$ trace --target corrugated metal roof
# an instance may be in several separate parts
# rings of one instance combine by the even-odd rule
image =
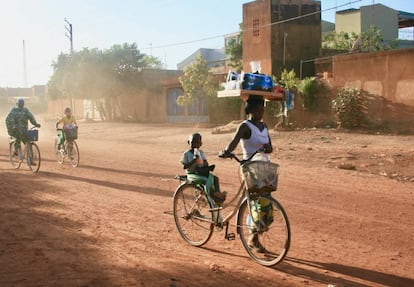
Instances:
[[[182,70],[188,65],[195,61],[196,57],[201,54],[202,58],[211,66],[212,63],[215,63],[226,60],[227,56],[224,51],[224,49],[217,49],[201,48],[188,57],[181,62],[177,64],[177,69]]]
[[[414,13],[412,13],[404,11],[397,11],[399,20],[398,19],[399,28],[414,27]]]

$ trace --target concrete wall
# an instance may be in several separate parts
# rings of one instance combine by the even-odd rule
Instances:
[[[386,124],[394,129],[405,131],[414,131],[414,64],[414,49],[386,51],[371,53],[352,54],[343,56],[335,56],[332,61],[333,85],[337,87],[348,87],[361,89],[367,92],[369,97],[368,110],[368,115],[379,124]]]
[[[70,106],[70,101],[67,99],[57,99],[59,100],[54,100],[48,101],[47,106],[47,116],[51,119],[57,119],[61,117],[63,117],[65,108]],[[76,119],[83,119],[84,117],[84,101],[81,99],[75,99],[74,102],[74,106],[72,114],[74,115]]]
[[[342,86],[348,86],[363,89],[371,93],[376,94],[396,103],[406,104],[414,107],[414,64],[414,49],[405,49],[407,50],[386,51],[371,53],[364,53],[333,57],[333,61],[332,65],[335,85]]]
[[[321,56],[321,21],[320,12],[313,15],[279,24],[272,26],[271,36],[272,54],[272,74],[276,75],[280,75],[283,69],[289,70],[294,69],[298,76],[300,72],[300,60],[308,60]],[[306,15],[320,11],[321,5],[319,1],[305,0],[272,0],[271,10],[272,14],[272,23],[278,22],[303,15]]]

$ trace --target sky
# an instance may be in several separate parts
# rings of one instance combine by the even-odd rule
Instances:
[[[242,21],[242,5],[252,0],[211,0],[207,1],[191,0],[73,0],[66,1],[57,0],[0,0],[0,87],[24,87],[23,40],[25,44],[27,86],[46,84],[53,71],[51,65],[61,52],[70,53],[70,41],[65,35],[65,17],[73,26],[73,43],[75,51],[86,47],[90,48],[109,49],[113,44],[137,43],[138,49],[142,52],[159,58],[167,69],[176,69],[177,64],[200,48],[222,48],[224,44],[223,35],[237,32]],[[414,13],[413,0],[322,0],[322,20],[335,21],[335,6],[339,10],[380,3],[397,10],[402,10]],[[184,42],[193,42],[188,44],[170,45]],[[209,40],[196,41],[205,38]]]

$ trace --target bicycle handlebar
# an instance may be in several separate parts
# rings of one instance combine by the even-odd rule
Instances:
[[[65,129],[61,128],[58,128],[60,127],[56,126],[56,130],[58,131],[62,131]],[[74,127],[78,128],[77,124],[76,126],[75,124]]]
[[[240,159],[233,153],[226,153],[226,151],[224,150],[222,151],[217,155],[221,158],[226,158],[235,159],[241,165],[249,161],[258,153],[264,152],[266,150],[263,148],[261,148],[256,151],[247,159],[246,160]]]

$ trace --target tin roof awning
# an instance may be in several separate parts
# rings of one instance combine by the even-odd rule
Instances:
[[[399,28],[414,27],[414,13],[407,12],[403,11],[398,11],[398,20]]]

